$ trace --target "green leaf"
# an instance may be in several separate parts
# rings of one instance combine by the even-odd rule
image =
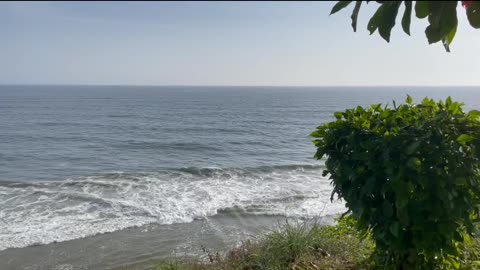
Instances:
[[[394,222],[390,225],[389,229],[392,234],[396,237],[400,236],[399,235],[400,227],[398,222]]]
[[[413,102],[412,97],[409,95],[407,95],[406,102],[408,104],[412,104]]]
[[[471,1],[473,2],[471,7],[467,9],[467,17],[469,22],[471,26],[477,29],[480,28],[480,1]]]
[[[417,17],[421,19],[424,18],[426,18],[429,14],[429,1],[416,1],[415,8],[415,12]]]
[[[450,44],[452,43],[456,33],[457,29],[458,22],[455,26],[446,37],[446,38],[443,39],[443,44],[447,52],[450,52]]]
[[[317,129],[316,131],[312,132],[309,136],[314,137],[319,137],[320,133]]]
[[[458,142],[463,145],[464,145],[469,142],[474,140],[475,138],[475,137],[465,134],[460,135],[457,139],[457,143]]]
[[[341,120],[341,119],[343,115],[343,113],[341,112],[335,112],[334,115],[337,120]]]
[[[352,24],[351,23],[354,32],[356,32],[357,25],[357,21],[358,15],[362,2],[363,1],[356,1],[356,3],[353,11],[351,16]]]
[[[389,43],[392,28],[394,27],[399,8],[401,1],[390,1],[382,4],[377,10],[373,16],[370,20],[367,27],[370,33],[373,34],[377,29],[381,37]]]
[[[446,98],[446,100],[445,104],[448,109],[452,104],[452,100],[450,96]]]
[[[469,120],[473,121],[477,120],[480,116],[480,111],[476,110],[470,110],[472,111],[468,112],[467,116]]]
[[[382,111],[381,104],[372,104],[371,107],[372,110],[376,112],[378,112]]]
[[[338,1],[334,6],[331,11],[330,14],[331,15],[343,9],[348,6],[351,2],[354,2],[352,1]]]
[[[456,9],[457,1],[430,1],[429,8],[430,13],[428,17],[429,25],[425,31],[429,44],[435,43],[439,41],[444,40],[448,41],[448,37],[451,32],[457,27],[458,22]]]
[[[441,120],[445,119],[448,115],[448,113],[444,111],[443,111],[439,113],[434,117],[434,120]]]
[[[410,35],[411,14],[412,12],[412,1],[404,1],[405,9],[401,24],[403,29],[406,34]]]
[[[319,148],[318,149],[315,154],[314,157],[315,158],[319,160],[325,155],[325,151],[324,153],[323,149]]]

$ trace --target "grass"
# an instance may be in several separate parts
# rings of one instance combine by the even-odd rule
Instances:
[[[288,223],[256,240],[243,242],[239,247],[230,250],[225,255],[211,254],[205,250],[206,258],[170,259],[159,264],[153,269],[160,270],[281,270],[288,269],[297,270],[340,269],[366,269],[365,261],[369,258],[374,248],[373,242],[369,237],[363,238],[350,226],[348,219],[344,219],[336,226],[325,226],[309,225],[305,222]]]

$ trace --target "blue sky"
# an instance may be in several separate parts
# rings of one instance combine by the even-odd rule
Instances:
[[[468,24],[463,7],[458,7],[460,25],[450,53],[446,53],[441,44],[428,45],[424,32],[427,21],[414,19],[410,37],[402,32],[398,19],[389,44],[377,34],[369,35],[366,25],[378,4],[372,2],[361,9],[357,34],[352,31],[349,18],[352,7],[332,16],[328,15],[334,3],[330,2],[79,2],[0,2],[0,84],[83,84],[146,85],[284,85],[304,86],[309,85],[327,86],[384,85],[480,85],[480,30],[474,30]]]

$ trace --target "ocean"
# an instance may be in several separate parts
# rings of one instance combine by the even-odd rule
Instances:
[[[283,87],[129,86],[0,86],[0,269],[53,269],[60,266],[87,269],[113,268],[136,259],[163,255],[180,247],[187,253],[209,239],[220,238],[233,243],[246,237],[242,232],[258,233],[258,229],[272,223],[272,217],[303,218],[332,217],[345,211],[343,203],[338,201],[330,202],[331,185],[327,177],[322,177],[323,162],[312,159],[315,151],[310,134],[318,125],[334,120],[333,113],[360,105],[401,103],[409,93],[418,103],[425,96],[442,100],[448,96],[465,103],[465,110],[480,108],[480,87]],[[84,260],[88,252],[98,254],[95,248],[99,242],[109,250],[96,259]],[[42,255],[58,247],[67,249],[72,254],[46,258]],[[83,253],[77,250],[85,243],[90,243],[90,250]],[[121,244],[109,243],[105,239],[123,239]],[[127,245],[136,241],[141,247]],[[161,247],[151,243],[155,238]],[[39,256],[45,259],[38,264]],[[136,254],[133,258],[125,254]]]

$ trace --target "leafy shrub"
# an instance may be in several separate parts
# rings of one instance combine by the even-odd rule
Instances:
[[[409,95],[405,104],[391,108],[377,104],[367,108],[359,107],[335,113],[336,121],[319,126],[312,134],[317,151],[315,156],[318,160],[326,156],[324,176],[329,175],[333,185],[332,200],[336,194],[345,201],[348,209],[358,220],[359,227],[365,231],[371,230],[376,246],[377,253],[383,259],[382,266],[400,269],[431,269],[432,265],[449,265],[456,269],[460,243],[475,230],[473,217],[478,214],[478,209],[480,190],[480,124],[478,111],[463,112],[461,103],[452,102],[451,97],[437,103],[427,97],[418,105],[413,104]]]

